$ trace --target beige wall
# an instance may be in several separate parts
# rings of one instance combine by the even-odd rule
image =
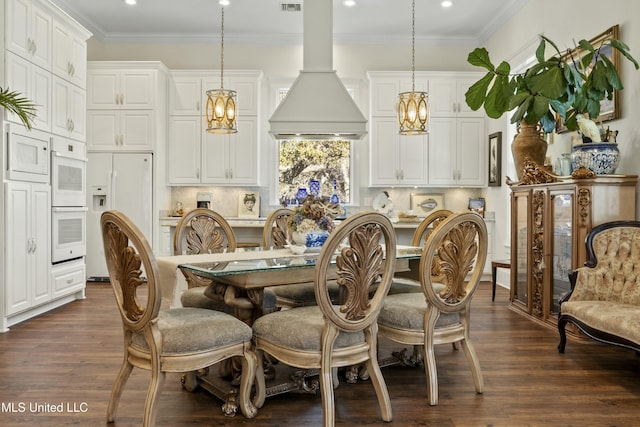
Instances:
[[[88,46],[88,60],[158,60],[166,64],[169,69],[220,69],[220,53],[219,44],[104,44],[90,38]],[[225,44],[224,60],[226,69],[262,69],[268,79],[296,77],[302,66],[302,47],[290,45],[268,46],[242,46]],[[383,46],[337,45],[334,49],[333,66],[342,78],[364,79],[367,71],[374,70],[409,70],[411,65],[410,46]],[[472,49],[456,46],[416,46],[416,70],[472,70],[466,62],[467,53]]]

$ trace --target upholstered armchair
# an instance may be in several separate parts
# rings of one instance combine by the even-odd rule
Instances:
[[[566,343],[566,324],[571,323],[587,336],[598,341],[633,349],[640,353],[640,221],[615,221],[598,225],[591,230],[586,239],[587,260],[584,267],[579,268],[570,273],[571,291],[561,299],[558,326],[560,336],[559,351],[564,354]]]
[[[249,418],[254,417],[257,409],[250,399],[251,386],[254,380],[257,364],[256,355],[251,346],[252,331],[249,326],[229,314],[212,310],[196,308],[161,309],[161,287],[157,262],[149,244],[139,228],[119,211],[107,211],[100,216],[105,256],[111,284],[122,320],[124,339],[124,352],[122,365],[113,386],[107,410],[107,421],[113,423],[122,392],[134,367],[150,371],[151,379],[146,397],[143,414],[143,426],[156,426],[158,396],[167,372],[184,372],[184,387],[191,390],[197,386],[195,372],[232,357],[237,357],[242,360],[242,371],[239,393],[239,405],[244,415]]]

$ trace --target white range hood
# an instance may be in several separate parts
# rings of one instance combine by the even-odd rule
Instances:
[[[333,19],[332,0],[305,0],[303,6],[303,69],[289,90],[286,96],[269,119],[270,129],[269,133],[276,139],[296,139],[300,138],[315,139],[360,139],[367,133],[366,128],[367,121],[337,75],[332,63],[333,43]]]

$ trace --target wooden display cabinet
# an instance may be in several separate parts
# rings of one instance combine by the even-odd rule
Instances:
[[[583,265],[586,260],[585,237],[593,227],[602,223],[617,220],[636,220],[636,192],[637,176],[623,175],[609,175],[585,179],[573,179],[541,184],[511,184],[511,261],[511,307],[547,325],[557,325],[560,298],[570,290],[568,272]]]

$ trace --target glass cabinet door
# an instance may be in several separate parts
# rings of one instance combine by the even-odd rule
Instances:
[[[551,193],[551,210],[552,232],[553,238],[551,250],[552,271],[550,295],[552,299],[551,302],[551,313],[557,316],[559,309],[558,300],[570,290],[570,285],[568,275],[574,264],[573,260],[574,254],[572,230],[573,226],[574,194],[572,191],[557,193]]]
[[[529,300],[529,252],[530,254],[529,231],[530,227],[529,220],[529,192],[513,193],[512,198],[512,244],[512,298],[514,302],[518,302],[524,305],[524,309],[528,312]]]

